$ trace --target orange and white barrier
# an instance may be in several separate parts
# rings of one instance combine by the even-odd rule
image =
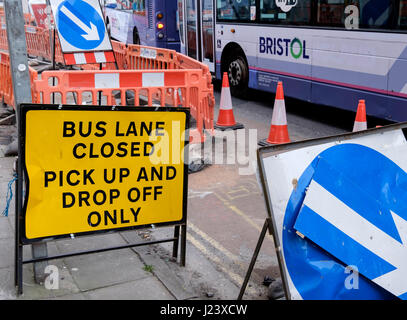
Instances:
[[[355,120],[353,130],[353,132],[365,130],[367,129],[366,111],[366,107],[365,100],[359,100],[356,117]]]
[[[164,69],[164,70],[171,69],[176,69],[174,59],[177,53],[173,50],[151,47],[139,45],[128,45],[127,50],[127,61],[128,69],[140,70],[141,69],[153,70]]]
[[[114,64],[115,60],[114,55],[112,51],[102,51],[100,52],[88,52],[72,53],[68,53],[64,54],[65,64],[68,65],[80,65],[85,64],[106,63],[113,62]]]
[[[32,56],[43,56],[46,51],[45,47],[44,36],[43,38],[44,29],[26,25],[25,28],[26,39],[27,49],[27,53]]]
[[[4,24],[0,22],[0,50],[8,50],[7,30],[6,29],[5,24]]]
[[[11,77],[10,68],[10,64],[9,55],[5,53],[0,52],[0,101],[1,101],[6,104],[11,105],[12,105],[13,95]]]
[[[197,121],[197,131],[191,133],[192,143],[199,143],[204,141],[204,129],[207,123],[204,118],[213,106],[205,90],[205,81],[201,70],[168,70],[164,71],[154,70],[149,71],[135,70],[106,70],[100,71],[93,70],[83,71],[45,71],[41,74],[41,78],[33,82],[36,95],[35,103],[41,103],[46,104],[51,103],[56,94],[61,98],[56,103],[68,104],[68,97],[75,97],[78,106],[88,102],[92,104],[98,104],[99,91],[105,98],[104,105],[128,105],[125,94],[131,92],[134,96],[134,105],[146,104],[150,106],[178,106],[190,108],[191,114]],[[90,95],[90,101],[83,101],[86,94]],[[52,78],[56,78],[56,85],[50,85]],[[120,96],[120,102],[116,101],[115,96]],[[182,93],[180,98],[178,92]],[[173,100],[168,100],[171,96]]]
[[[270,129],[268,138],[263,140],[259,141],[259,144],[263,146],[273,144],[280,144],[287,143],[291,142],[289,136],[287,122],[286,113],[285,102],[284,98],[283,85],[281,81],[279,81],[277,87],[276,95],[275,100],[272,117]]]
[[[0,100],[4,103],[11,106],[15,109],[14,100],[13,89],[9,55],[6,53],[0,52]],[[29,71],[31,83],[32,83],[38,78],[37,72],[33,68],[29,67]],[[33,96],[33,102],[36,98],[36,94],[33,88],[31,88],[32,98]]]
[[[75,95],[77,104],[82,104],[81,92],[87,91],[92,92],[92,102],[97,104],[96,92],[101,91],[107,98],[107,104],[116,104],[112,97],[112,90],[121,92],[121,104],[125,105],[125,90],[133,90],[136,94],[135,100],[137,105],[141,96],[150,105],[173,106],[181,106],[189,108],[192,116],[197,121],[197,130],[192,136],[194,142],[203,142],[205,138],[205,131],[212,135],[214,134],[214,110],[215,102],[213,92],[212,77],[208,67],[204,64],[172,50],[134,45],[126,45],[112,40],[112,44],[118,70],[115,63],[110,63],[112,56],[106,57],[106,54],[96,53],[67,54],[64,59],[58,39],[58,34],[56,33],[54,58],[57,63],[65,64],[65,59],[73,59],[66,64],[74,62],[80,65],[83,70],[82,73],[72,74],[68,71],[60,70],[51,74],[44,72],[41,76],[54,77],[58,79],[58,85],[51,87],[43,81],[37,81],[33,86],[33,96],[38,96],[34,102],[51,103],[50,96],[61,95],[61,103],[67,103],[66,94],[70,92]],[[43,57],[49,61],[53,59],[51,47],[53,43],[52,32],[47,29],[31,26],[26,26],[27,50],[28,55]],[[0,49],[7,50],[8,47],[6,29],[0,29]],[[8,96],[9,86],[3,83],[1,96]],[[91,76],[85,72],[89,71],[96,72]],[[102,63],[103,74],[98,73]],[[109,72],[116,70],[116,74],[109,74]],[[36,78],[36,74],[32,73],[32,79]],[[13,100],[7,98],[8,102]]]

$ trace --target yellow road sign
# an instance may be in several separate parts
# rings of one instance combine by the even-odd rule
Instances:
[[[55,106],[41,107],[31,106],[23,112],[24,140],[24,161],[28,179],[27,198],[25,208],[25,238],[29,240],[74,234],[88,233],[96,231],[128,228],[156,224],[177,223],[185,221],[186,210],[187,174],[184,158],[189,114],[183,109],[151,111],[153,109],[124,107],[114,111],[106,107],[72,107],[65,106],[59,109]]]

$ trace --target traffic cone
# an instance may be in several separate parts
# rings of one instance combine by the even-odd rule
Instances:
[[[261,146],[267,146],[273,144],[280,144],[287,143],[291,142],[289,136],[287,124],[285,104],[283,88],[283,85],[281,81],[279,81],[277,87],[275,100],[272,117],[270,130],[269,135],[267,139],[260,140],[258,143]]]
[[[228,77],[227,72],[223,72],[223,76],[221,94],[220,104],[220,108],[219,112],[218,119],[214,127],[215,129],[224,130],[233,130],[240,129],[244,128],[244,125],[236,122],[234,117],[230,90]]]
[[[365,130],[367,129],[366,113],[366,109],[365,100],[359,100],[359,102],[357,110],[356,118],[354,123],[353,132]]]

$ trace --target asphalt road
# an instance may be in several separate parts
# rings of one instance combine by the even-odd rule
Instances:
[[[244,124],[245,128],[239,132],[231,131],[225,138],[220,131],[212,146],[208,140],[204,154],[207,161],[213,163],[201,171],[189,175],[188,218],[188,243],[207,257],[236,287],[240,288],[246,273],[265,219],[267,215],[263,195],[254,170],[250,169],[249,162],[253,164],[256,160],[257,141],[267,137],[269,133],[275,94],[253,91],[247,100],[232,97],[232,104],[236,121]],[[291,141],[296,141],[351,132],[356,113],[311,104],[286,98],[286,104],[288,128]],[[246,291],[245,299],[267,299],[263,282],[265,276],[276,278],[280,277],[278,262],[275,252],[272,237],[267,235],[259,254],[251,279],[250,285]],[[215,122],[218,116],[220,96],[219,83],[215,83],[215,97],[216,101]],[[379,119],[368,118],[368,127],[387,124]]]

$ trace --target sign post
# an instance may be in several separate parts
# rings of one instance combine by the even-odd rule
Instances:
[[[20,115],[20,105],[23,103],[29,103],[32,101],[31,92],[31,85],[28,67],[27,51],[24,24],[23,10],[21,1],[13,0],[5,1],[5,10],[7,30],[8,44],[10,59],[12,80],[14,96],[14,103],[16,110],[17,129],[19,134],[21,129],[19,125]],[[21,211],[21,206],[17,204],[21,203],[23,179],[21,157],[21,150],[18,145],[17,172],[16,185],[16,210]],[[46,244],[40,243],[32,245],[32,253],[33,257],[42,257],[47,255],[47,248]],[[36,282],[41,282],[45,276],[44,271],[46,263],[34,263],[34,275]],[[15,245],[15,260],[22,260],[22,247],[16,240]],[[17,286],[17,278],[22,275],[22,268],[16,269],[15,278],[15,283]],[[19,221],[16,213],[16,239],[19,237],[18,230]],[[17,145],[17,140],[11,143]]]
[[[173,256],[177,258],[179,241],[181,239],[181,265],[185,265],[187,183],[188,179],[187,157],[189,110],[180,108],[164,108],[152,109],[126,106],[122,107],[31,105],[23,105],[21,119],[22,133],[20,143],[23,151],[22,159],[27,178],[27,189],[24,209],[20,216],[19,243],[23,245],[55,239],[150,227],[175,226],[173,238],[133,244],[111,248],[102,248],[95,251],[79,252],[45,258],[40,261],[70,256],[164,242],[174,242]],[[24,264],[38,261],[34,259],[20,262]]]
[[[68,65],[94,63],[116,62],[109,36],[106,28],[102,11],[98,0],[50,0],[51,5],[54,16],[56,28],[58,33],[62,51],[64,55],[65,63]]]

